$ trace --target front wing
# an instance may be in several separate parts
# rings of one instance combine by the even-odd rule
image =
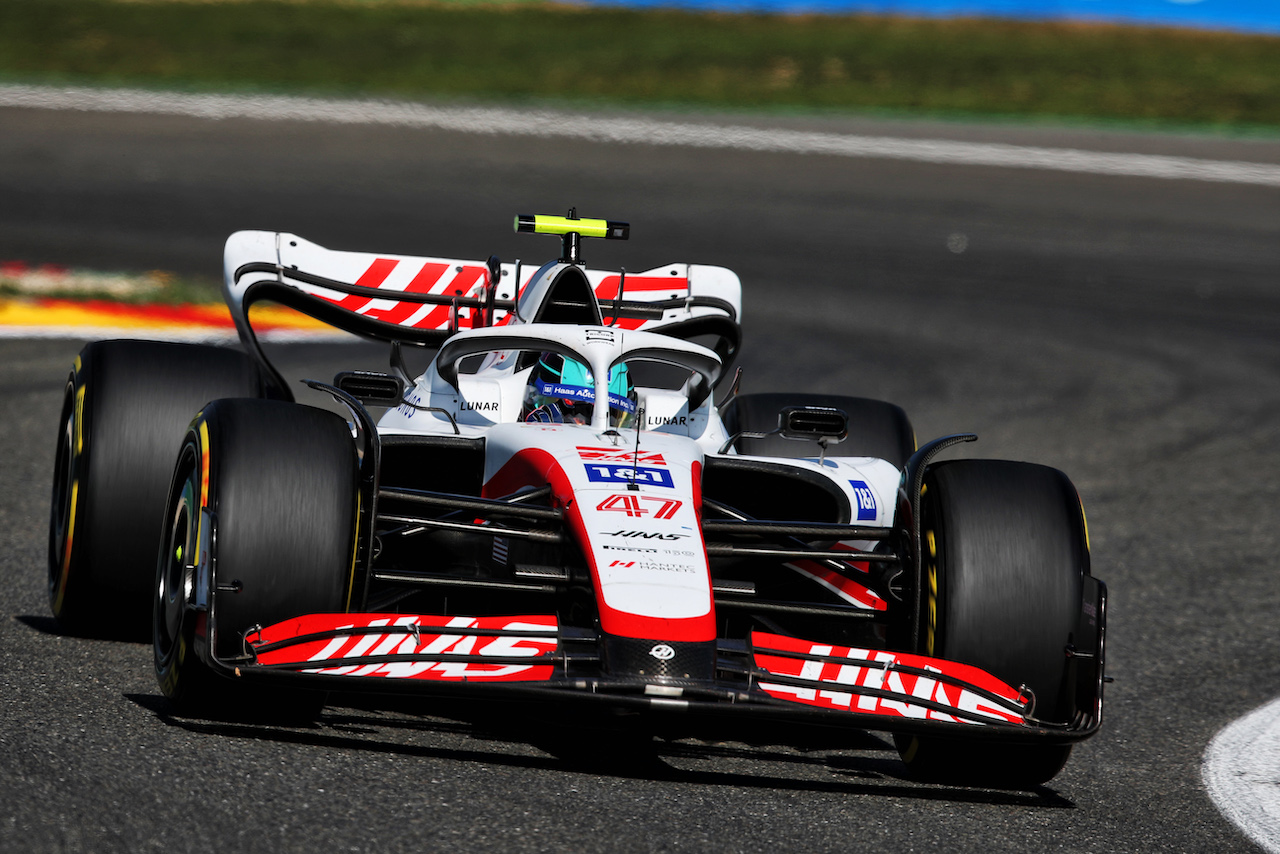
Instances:
[[[800,719],[863,729],[1031,741],[1074,742],[1094,733],[1101,720],[1084,712],[1070,725],[1044,723],[1034,717],[1034,696],[972,666],[946,660],[896,652],[836,646],[754,631],[745,641],[719,641],[714,680],[662,679],[612,676],[602,670],[595,633],[559,625],[554,614],[474,617],[363,613],[308,615],[251,632],[245,639],[243,659],[235,663],[218,662],[236,677],[347,691],[493,696],[589,701],[656,711]],[[659,659],[675,651],[656,640],[650,654]]]

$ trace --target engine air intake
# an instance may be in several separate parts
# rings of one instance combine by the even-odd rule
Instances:
[[[848,436],[848,415],[842,410],[833,408],[805,406],[785,407],[780,413],[779,428],[784,437],[811,440],[824,438],[832,442],[841,442]]]
[[[377,372],[351,371],[339,373],[335,378],[334,385],[366,404],[389,406],[398,406],[402,401],[404,388],[402,380],[397,377]]]

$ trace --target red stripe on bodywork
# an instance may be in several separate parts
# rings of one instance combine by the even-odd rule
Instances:
[[[669,291],[678,296],[681,291],[688,292],[688,277],[668,276],[629,276],[625,282],[623,298],[626,299],[628,293],[641,292],[647,293]],[[602,300],[611,300],[617,297],[618,287],[621,277],[617,275],[604,277],[595,290],[598,298]]]
[[[604,600],[594,550],[571,483],[556,459],[549,453],[540,449],[525,449],[516,453],[483,487],[481,494],[489,499],[511,494],[524,486],[550,486],[555,505],[563,509],[565,519],[583,553],[592,576],[602,632],[618,637],[693,642],[713,641],[716,636],[714,604],[705,615],[687,618],[658,618],[632,614],[609,607]],[[700,499],[700,465],[694,463],[694,497]]]
[[[629,294],[638,292],[649,293],[666,291],[677,297],[689,292],[689,281],[686,277],[630,276],[625,280],[623,298],[627,299]],[[613,324],[611,316],[607,313],[617,295],[621,276],[606,276],[595,289],[607,325],[614,325],[623,329],[635,329],[641,327],[646,321],[642,319],[630,318],[620,318]]]
[[[438,283],[448,266],[443,263],[426,263],[405,289],[404,293],[418,293],[429,292],[432,286]],[[363,314],[388,323],[399,324],[408,318],[421,307],[421,304],[409,302],[398,302],[397,304],[386,309],[371,308]],[[395,299],[394,292],[388,294],[388,299]]]
[[[361,287],[379,288],[398,264],[398,260],[378,258],[374,260],[354,284]],[[354,311],[370,302],[370,298],[366,296],[352,295],[345,295],[340,298],[333,298],[325,297],[340,307],[349,310]]]
[[[786,566],[818,582],[846,600],[859,606],[879,611],[888,610],[887,602],[876,593],[863,585],[844,576],[830,568],[807,559],[788,562]]]
[[[464,296],[486,273],[486,267],[466,267],[444,288],[444,292],[452,296]],[[415,329],[448,329],[452,309],[452,305],[441,305],[433,309],[423,317],[410,325]],[[475,319],[481,313],[477,310],[473,313],[467,309],[459,309],[459,328],[475,328]]]

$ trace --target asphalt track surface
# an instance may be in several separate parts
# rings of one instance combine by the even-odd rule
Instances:
[[[580,212],[633,222],[632,243],[585,246],[589,262],[638,270],[672,260],[722,264],[741,272],[747,298],[744,391],[821,390],[888,398],[906,407],[921,438],[972,429],[983,438],[966,453],[1049,463],[1071,474],[1089,511],[1094,570],[1111,588],[1107,724],[1048,786],[1028,792],[924,786],[908,781],[886,739],[856,733],[831,747],[779,748],[736,741],[662,743],[657,765],[624,762],[596,735],[594,767],[552,750],[517,708],[490,715],[444,707],[331,705],[316,728],[275,727],[173,717],[158,694],[148,645],[62,637],[49,615],[44,583],[49,484],[61,387],[79,341],[0,341],[4,463],[0,480],[0,851],[285,851],[560,850],[1247,851],[1249,841],[1215,810],[1199,778],[1202,752],[1220,727],[1280,694],[1276,508],[1280,502],[1280,190],[1246,185],[858,159],[470,135],[441,131],[0,109],[0,123],[0,257],[89,267],[217,274],[224,237],[239,227],[290,230],[332,247],[541,261],[557,249],[552,239],[510,234],[512,214]],[[903,123],[871,127],[876,133],[971,138],[1278,162],[1278,143]],[[325,375],[354,361],[377,365],[379,351],[329,345],[278,348],[290,376]]]

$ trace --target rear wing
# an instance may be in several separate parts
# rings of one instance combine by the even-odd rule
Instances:
[[[229,236],[224,251],[224,292],[238,332],[247,345],[259,349],[248,317],[251,304],[265,300],[283,304],[345,331],[381,340],[436,346],[460,330],[525,322],[517,313],[517,299],[540,269],[502,262],[495,257],[482,261],[330,250],[290,233],[242,230]],[[728,362],[740,344],[741,284],[735,273],[722,267],[673,263],[637,274],[583,269],[599,302],[605,324],[666,334],[683,339],[711,336],[716,341],[711,346]]]

